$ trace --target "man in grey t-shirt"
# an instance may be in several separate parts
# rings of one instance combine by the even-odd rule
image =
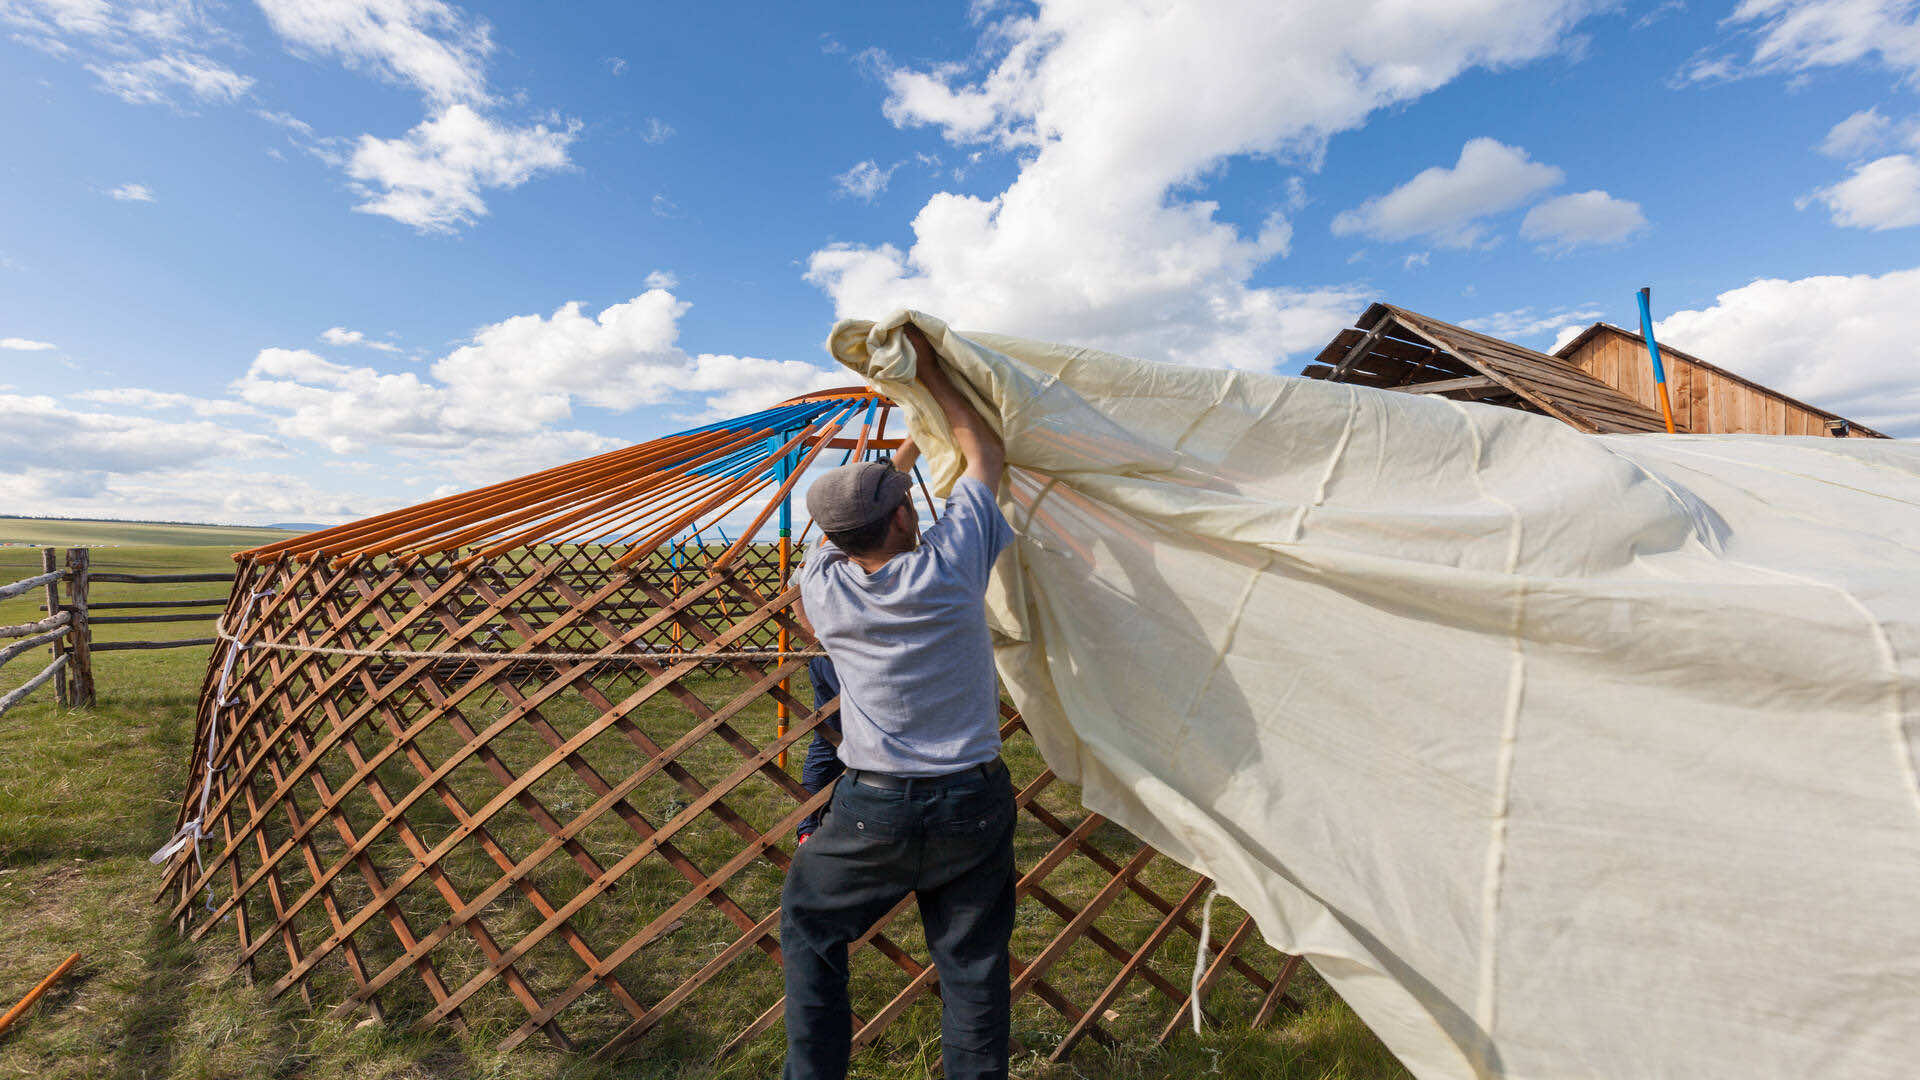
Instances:
[[[942,1063],[950,1080],[1007,1076],[1010,995],[1008,948],[1014,917],[1014,795],[999,756],[998,689],[983,604],[990,568],[1013,535],[994,499],[1005,455],[998,437],[953,386],[923,334],[908,326],[920,379],[942,409],[967,464],[939,520],[921,533],[904,473],[881,461],[847,466],[819,477],[807,495],[808,508],[826,535],[800,571],[803,614],[841,677],[839,758],[846,766],[822,824],[796,854],[783,887],[781,936],[786,980],[787,1080],[841,1079],[847,1068],[852,1027],[847,984],[847,946],[909,893],[916,894],[943,997]],[[895,461],[904,468],[914,456],[910,444]]]

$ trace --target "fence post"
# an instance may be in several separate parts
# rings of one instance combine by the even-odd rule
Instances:
[[[60,612],[59,583],[57,579],[45,585],[45,603],[49,618],[55,616]],[[56,693],[57,704],[63,707],[69,705],[67,677],[64,671],[53,680]],[[50,547],[42,549],[42,573],[51,573],[58,569],[55,551]],[[55,662],[64,653],[71,638],[71,628],[69,633],[53,641],[50,648]]]
[[[89,549],[80,547],[67,549],[67,561],[72,619],[70,626],[71,656],[69,668],[73,682],[71,701],[75,707],[92,708],[95,703],[95,688],[90,659],[91,637],[88,612],[89,576]]]

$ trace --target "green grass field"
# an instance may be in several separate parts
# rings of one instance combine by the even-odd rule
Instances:
[[[741,965],[679,1015],[680,1027],[644,1041],[628,1061],[601,1067],[534,1042],[504,1054],[493,1045],[512,1025],[481,1009],[466,1034],[446,1027],[418,1037],[379,1024],[330,1019],[290,994],[277,1001],[227,971],[235,951],[231,931],[217,931],[195,946],[179,938],[150,901],[160,875],[144,858],[168,836],[185,781],[196,694],[209,649],[106,653],[95,659],[101,704],[92,712],[58,709],[48,688],[0,720],[0,1005],[9,1004],[70,952],[83,953],[79,967],[0,1043],[0,1077],[500,1077],[645,1077],[710,1080],[776,1076],[779,1068],[779,1029],[723,1063],[712,1061],[712,1045],[778,990],[771,964]],[[1228,1023],[1199,1037],[1184,1033],[1162,1051],[1125,1024],[1116,1030],[1133,1036],[1109,1051],[1087,1043],[1067,1065],[1048,1065],[1036,1055],[1016,1062],[1015,1074],[1044,1080],[1251,1077],[1369,1080],[1407,1075],[1343,1003],[1307,971],[1292,990],[1307,1009],[1257,1032]],[[924,1077],[937,1048],[937,1014],[920,1006],[855,1063],[857,1078]],[[228,550],[213,545],[113,548],[95,553],[96,568],[147,573],[229,570]],[[224,591],[217,585],[127,586],[101,582],[95,600],[208,597]],[[711,937],[692,919],[689,930],[664,939],[665,952],[644,954],[663,968],[698,957]],[[207,637],[207,623],[101,627],[100,639]],[[636,869],[620,899],[595,917],[623,922],[648,904],[647,876]],[[38,551],[0,547],[0,583],[38,572]],[[0,602],[0,625],[37,618],[35,597]],[[0,671],[0,691],[17,685],[40,666],[25,656]],[[739,880],[764,905],[778,882],[764,874]],[[1155,965],[1182,983],[1189,953],[1158,958]],[[1030,956],[1045,926],[1023,924],[1014,946]],[[1022,838],[1021,864],[1030,863],[1047,839],[1034,834]],[[1070,972],[1055,969],[1068,995],[1084,1001],[1096,988],[1070,984]],[[647,986],[647,970],[622,970],[630,985]],[[1016,1033],[1037,1023],[1037,1013],[1016,1014]],[[1009,755],[1032,755],[1024,739]],[[900,935],[918,934],[909,920]]]

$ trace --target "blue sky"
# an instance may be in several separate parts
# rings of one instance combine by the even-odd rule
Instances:
[[[429,0],[0,0],[0,461],[0,512],[252,522],[334,521],[532,470],[844,380],[819,348],[833,319],[916,305],[963,326],[1086,344],[1150,358],[1293,372],[1375,298],[1545,347],[1597,317],[1632,325],[1634,289],[1652,283],[1663,338],[1791,393],[1908,436],[1920,423],[1920,6],[1909,0],[1761,0],[1598,4],[1577,0],[1460,0],[1410,5],[1072,0],[959,4],[463,4]]]

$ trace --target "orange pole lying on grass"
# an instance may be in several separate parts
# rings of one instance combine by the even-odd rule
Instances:
[[[80,960],[81,954],[76,952],[70,956],[50,973],[19,1002],[0,1017],[0,1034],[4,1034],[19,1017],[23,1015],[62,977]]]

